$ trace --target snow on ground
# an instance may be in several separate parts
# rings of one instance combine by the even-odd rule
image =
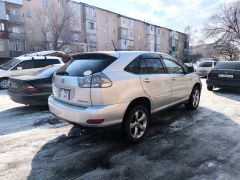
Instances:
[[[153,115],[151,125],[145,140],[139,144],[135,145],[126,144],[119,130],[109,129],[103,130],[85,129],[67,124],[60,121],[49,113],[45,107],[29,107],[14,103],[9,99],[5,92],[0,92],[0,179],[119,179],[233,179],[239,179],[240,175],[240,168],[239,164],[240,158],[240,93],[236,91],[224,90],[218,90],[211,92],[206,90],[205,80],[203,80],[203,92],[199,109],[193,112],[189,112],[182,106],[167,110]]]

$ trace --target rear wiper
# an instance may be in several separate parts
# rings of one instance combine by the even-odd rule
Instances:
[[[65,71],[63,72],[59,72],[55,75],[69,75],[69,73]]]

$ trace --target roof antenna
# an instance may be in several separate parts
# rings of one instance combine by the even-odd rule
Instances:
[[[118,51],[116,47],[114,42],[113,41],[112,39],[112,43],[114,47],[115,52],[116,51]]]

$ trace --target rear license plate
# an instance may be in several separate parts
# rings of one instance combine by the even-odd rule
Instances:
[[[69,100],[70,98],[70,90],[66,89],[64,89],[60,88],[59,95],[59,97],[65,99],[65,100]]]
[[[223,74],[219,74],[219,77],[228,78],[233,78],[233,75]]]
[[[10,83],[10,88],[15,89],[19,88],[17,87],[19,86],[15,83]]]

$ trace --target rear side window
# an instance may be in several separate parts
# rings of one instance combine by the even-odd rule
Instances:
[[[215,69],[222,70],[220,69],[227,70],[240,70],[240,62],[220,62],[222,63],[217,64],[214,69]]]
[[[156,59],[156,58],[154,59],[150,58],[148,59],[144,59],[146,64],[148,68],[148,73],[151,74],[156,74],[165,73],[164,67],[163,66],[160,60],[161,59]]]
[[[40,68],[45,67],[50,65],[59,64],[60,64],[59,60],[55,59],[45,59],[41,60],[35,60],[34,63],[35,64],[35,68]]]
[[[60,75],[73,76],[80,77],[84,77],[84,72],[89,71],[93,72],[92,73],[92,74],[97,73],[102,71],[113,62],[118,58],[110,56],[108,55],[102,54],[84,54],[86,55],[81,55],[73,56],[73,60],[72,60],[65,65],[57,71],[57,74]]]
[[[138,57],[137,59],[133,60],[124,70],[130,73],[137,74],[139,74],[139,62],[140,64],[139,59]]]

